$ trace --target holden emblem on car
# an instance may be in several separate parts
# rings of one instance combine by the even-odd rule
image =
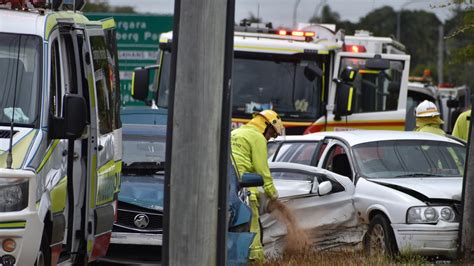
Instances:
[[[139,214],[134,217],[134,225],[138,228],[142,229],[147,227],[149,224],[149,217],[145,214]]]

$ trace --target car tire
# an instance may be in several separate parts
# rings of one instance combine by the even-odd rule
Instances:
[[[398,250],[393,230],[388,219],[382,214],[376,214],[370,222],[368,230],[365,236],[364,243],[364,248],[367,255],[371,256],[379,254],[383,256],[385,255],[392,256],[396,254]]]

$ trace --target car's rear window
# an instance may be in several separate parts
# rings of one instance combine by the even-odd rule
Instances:
[[[318,146],[318,142],[314,141],[315,142],[288,142],[281,144],[281,146],[278,150],[274,160],[276,162],[286,162],[297,163],[301,164],[310,165],[313,160],[315,152]]]

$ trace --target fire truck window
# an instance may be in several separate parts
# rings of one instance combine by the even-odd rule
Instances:
[[[341,60],[341,70],[348,66],[350,66],[359,70],[357,75],[353,83],[353,85],[356,90],[356,96],[354,106],[354,113],[374,112],[396,110],[397,110],[400,91],[401,80],[403,72],[403,62],[394,60],[390,61],[390,68],[385,70],[380,70],[366,69],[365,66],[366,59],[360,58],[350,58],[348,57]]]

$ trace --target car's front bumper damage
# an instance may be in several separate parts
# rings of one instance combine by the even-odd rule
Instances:
[[[392,224],[392,226],[398,247],[401,253],[407,253],[427,256],[442,255],[450,257],[455,257],[457,250],[457,245],[459,225],[458,223],[449,223],[440,221],[437,225],[423,224]]]

